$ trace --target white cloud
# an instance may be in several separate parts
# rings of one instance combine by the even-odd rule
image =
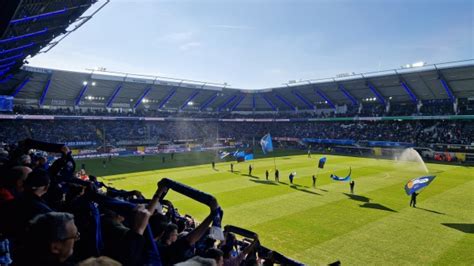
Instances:
[[[196,48],[202,45],[201,44],[200,42],[188,42],[179,46],[179,49],[184,51],[189,50],[193,48]]]

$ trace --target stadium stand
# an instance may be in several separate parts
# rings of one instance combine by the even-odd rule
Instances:
[[[168,179],[162,179],[157,185],[156,194],[148,200],[139,191],[124,191],[106,185],[76,167],[75,158],[102,156],[138,155],[244,146],[257,146],[255,137],[271,132],[278,148],[314,149],[322,153],[340,153],[360,156],[387,157],[406,147],[415,147],[425,159],[461,163],[474,163],[474,65],[472,60],[430,65],[415,69],[393,70],[287,84],[283,87],[251,91],[228,87],[224,84],[93,70],[84,73],[25,66],[27,56],[51,49],[56,43],[52,39],[71,33],[66,30],[73,22],[81,25],[91,18],[82,14],[97,2],[93,0],[65,1],[0,1],[0,15],[8,21],[0,21],[0,138],[2,145],[0,153],[0,264],[31,265],[72,265],[98,257],[110,265],[171,265],[191,260],[195,263],[214,265],[254,265],[258,260],[265,265],[300,265],[302,264],[260,244],[257,234],[236,226],[221,226],[223,211],[213,196]],[[209,215],[199,223],[193,217],[179,214],[171,202],[165,199],[168,190],[173,190],[209,207]],[[237,241],[236,234],[245,238]],[[48,155],[55,157],[48,162]]]
[[[191,139],[201,143],[215,143],[216,138],[223,138],[250,143],[255,136],[262,136],[267,132],[273,132],[274,137],[281,137],[329,139],[350,139],[356,141],[381,141],[406,142],[421,147],[427,147],[431,144],[435,143],[458,144],[469,145],[474,141],[471,122],[452,122],[448,120],[434,121],[387,121],[379,122],[363,121],[341,122],[321,122],[317,123],[305,122],[276,122],[270,123],[248,122],[208,122],[204,121],[190,122],[148,122],[136,120],[125,120],[128,127],[123,127],[124,120],[111,121],[63,120],[45,120],[41,121],[29,120],[16,121],[14,124],[7,120],[1,120],[0,124],[2,129],[0,136],[2,140],[15,143],[26,138],[41,139],[50,142],[56,141],[63,142],[90,142],[100,146],[104,140],[110,145],[119,146],[120,141],[130,141],[139,140],[145,143],[158,143],[162,141],[172,142],[176,140]]]

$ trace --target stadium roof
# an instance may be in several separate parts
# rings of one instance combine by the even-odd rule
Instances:
[[[168,110],[201,111],[286,111],[323,109],[332,108],[337,105],[370,104],[405,103],[437,99],[445,99],[453,101],[457,98],[474,98],[474,59],[461,62],[448,63],[405,69],[369,73],[328,79],[312,80],[289,84],[283,87],[250,91],[232,88],[227,88],[225,84],[220,84],[117,73],[93,70],[86,73],[41,68],[25,67],[10,80],[0,86],[0,94],[14,95],[17,104],[46,105],[69,107],[75,106],[97,108],[111,107],[116,108],[146,108]]]
[[[109,1],[104,2],[92,15],[81,17],[81,15],[93,5],[98,0],[50,0],[46,1],[28,0],[4,0],[0,2],[0,34],[0,83],[4,83],[11,79],[28,58],[33,56],[40,52],[47,52],[66,36],[78,28],[86,22]]]

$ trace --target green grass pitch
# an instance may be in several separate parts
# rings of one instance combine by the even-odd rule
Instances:
[[[168,154],[163,164],[160,156],[140,157],[114,158],[103,168],[102,159],[78,161],[86,164],[89,171],[102,177],[103,181],[118,188],[141,191],[149,198],[156,189],[156,184],[162,177],[167,177],[214,195],[224,210],[224,224],[231,224],[252,230],[259,234],[262,244],[309,265],[327,264],[339,260],[345,265],[474,265],[474,168],[433,164],[427,164],[429,171],[438,177],[418,197],[417,209],[409,207],[410,198],[404,193],[404,186],[408,180],[425,174],[415,163],[404,163],[388,160],[329,155],[325,168],[318,173],[316,188],[312,188],[311,174],[316,174],[317,161],[321,156],[313,154],[312,160],[297,152],[282,154],[277,152],[248,162],[234,164],[235,173],[230,173],[229,162],[217,162],[216,170],[212,170],[210,163],[214,158],[214,154],[208,153],[177,154],[172,162]],[[200,220],[208,214],[208,208],[171,191],[166,198],[172,200],[182,215],[187,213]],[[349,195],[349,182],[335,182],[328,177],[332,173],[345,177],[351,166],[352,176],[356,183],[354,196]],[[274,154],[281,156],[274,159],[280,172],[280,183],[265,180],[264,171],[271,168],[270,180],[273,180]],[[293,171],[297,173],[293,186],[289,185],[288,174]],[[249,162],[254,166],[253,177],[247,176]]]

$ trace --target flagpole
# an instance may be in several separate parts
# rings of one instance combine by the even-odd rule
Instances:
[[[319,169],[321,168],[317,167],[316,179],[317,178],[318,178],[319,173]]]
[[[273,156],[274,162],[274,169],[276,173],[276,160],[275,155]],[[273,143],[272,145],[272,150],[273,148]],[[270,134],[270,132],[267,133]]]

